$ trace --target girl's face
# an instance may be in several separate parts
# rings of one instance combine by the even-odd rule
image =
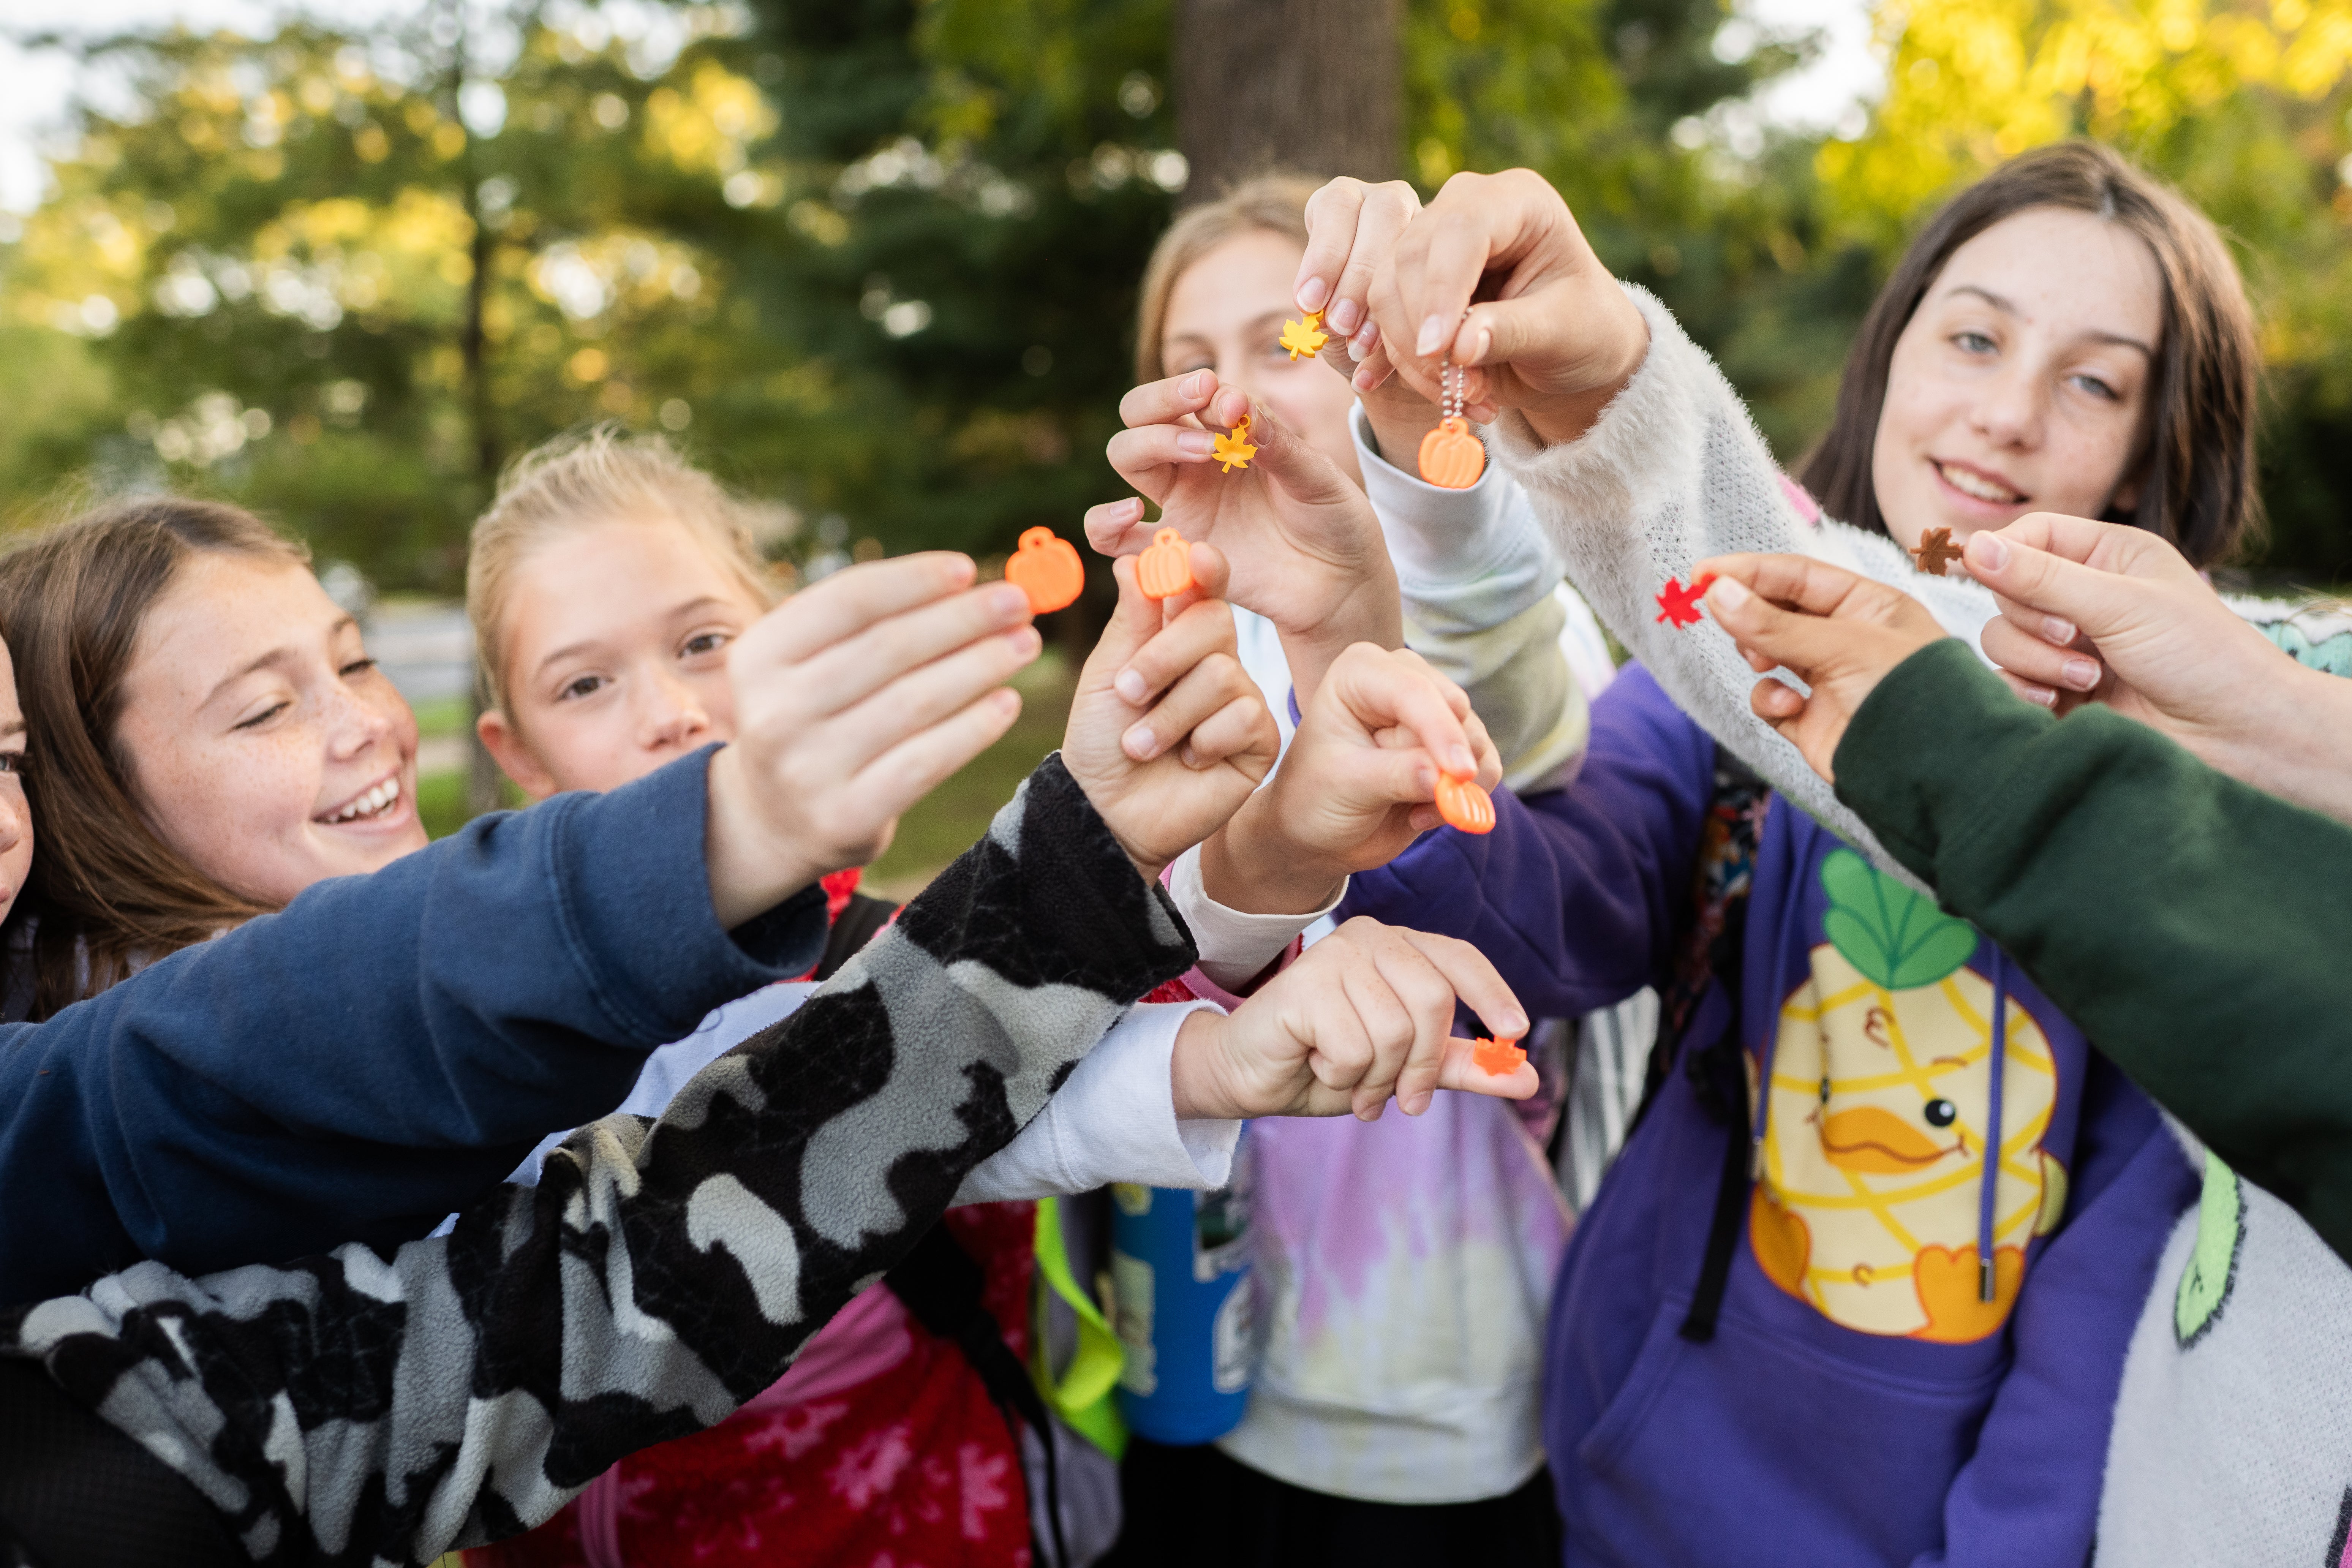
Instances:
[[[2093,518],[2136,501],[2137,484],[2124,479],[2143,447],[2162,321],[2163,285],[2155,258],[2144,241],[2120,226],[2077,210],[2039,206],[2011,215],[1954,250],[1895,345],[1873,453],[1873,487],[1891,535],[1909,550],[1929,528],[1949,527],[1954,543],[1979,531],[1998,529],[2029,511],[2046,510]]]
[[[26,880],[34,852],[34,838],[25,788],[26,731],[13,675],[13,661],[4,643],[0,645],[0,920],[5,920]]]
[[[1221,384],[1238,385],[1360,484],[1360,471],[1346,420],[1355,397],[1347,379],[1308,355],[1295,361],[1276,344],[1286,318],[1297,319],[1292,287],[1304,252],[1298,242],[1267,230],[1252,230],[1223,242],[1181,272],[1171,290],[1160,345],[1164,374],[1171,377],[1206,367],[1215,373]]]
[[[566,790],[605,791],[627,783],[701,745],[732,739],[736,716],[725,666],[729,645],[766,609],[688,529],[673,522],[617,521],[569,531],[515,563],[503,634],[505,647],[488,653],[503,659],[505,708],[482,715],[478,733],[506,773],[535,800]]]
[[[326,878],[373,871],[427,842],[415,805],[416,721],[407,705],[366,653],[357,623],[329,598],[309,569],[282,560],[204,552],[190,557],[146,614],[123,679],[123,706],[114,739],[127,757],[133,797],[160,837],[216,883],[261,901],[283,902]]]

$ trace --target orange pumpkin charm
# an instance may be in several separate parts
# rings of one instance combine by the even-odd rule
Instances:
[[[1435,792],[1435,804],[1442,818],[1449,825],[1465,833],[1485,834],[1495,828],[1496,818],[1491,797],[1470,778],[1458,779],[1449,774],[1441,774]]]
[[[1139,587],[1148,599],[1163,600],[1193,587],[1194,584],[1189,563],[1189,546],[1173,527],[1157,530],[1152,543],[1140,553],[1136,569]]]
[[[1506,1076],[1514,1072],[1528,1058],[1525,1050],[1511,1041],[1480,1037],[1474,1041],[1473,1063],[1481,1071],[1493,1076]]]
[[[1419,467],[1422,477],[1432,485],[1462,490],[1474,485],[1484,471],[1486,455],[1482,442],[1471,431],[1466,420],[1459,415],[1448,416],[1423,437],[1419,453]]]
[[[1004,579],[1025,591],[1033,614],[1041,615],[1062,609],[1075,601],[1084,586],[1084,568],[1075,548],[1045,526],[1029,528],[1020,536],[1018,552],[1005,563]]]

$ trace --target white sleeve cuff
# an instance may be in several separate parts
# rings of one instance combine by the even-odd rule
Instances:
[[[1211,1002],[1192,1002],[1134,1005],[1093,1049],[1015,1140],[967,1174],[953,1201],[959,1205],[1083,1193],[1115,1182],[1203,1191],[1226,1185],[1242,1123],[1237,1121],[1179,1121],[1173,1114],[1171,1054],[1182,1021],[1193,1012],[1216,1009]]]
[[[1433,486],[1377,452],[1366,415],[1359,405],[1351,412],[1349,426],[1369,499],[1382,528],[1410,615],[1439,630],[1488,627],[1506,621],[1545,598],[1562,579],[1563,564],[1519,487],[1491,460],[1476,483],[1463,490]]]
[[[1195,939],[1201,972],[1210,980],[1229,991],[1250,981],[1275,961],[1305,929],[1337,908],[1348,887],[1344,879],[1333,899],[1320,910],[1298,914],[1257,914],[1234,910],[1214,901],[1205,891],[1200,866],[1201,849],[1195,845],[1174,863],[1169,885],[1170,895]]]

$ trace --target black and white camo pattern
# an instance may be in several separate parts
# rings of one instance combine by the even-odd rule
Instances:
[[[624,1454],[715,1424],[781,1375],[811,1333],[908,1251],[972,1168],[1014,1136],[1130,1003],[1194,962],[1193,944],[1163,892],[1138,876],[1056,757],[1049,758],[970,850],[803,1008],[709,1066],[655,1121],[619,1114],[577,1131],[549,1160],[538,1188],[502,1187],[463,1212],[452,1234],[404,1246],[389,1262],[357,1244],[282,1268],[250,1267],[192,1280],[150,1262],[106,1278],[82,1294],[0,1313],[0,1352],[41,1358],[60,1385],[195,1484],[261,1563],[418,1563],[537,1525]]]

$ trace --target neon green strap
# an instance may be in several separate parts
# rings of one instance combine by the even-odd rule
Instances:
[[[1076,1279],[1069,1266],[1057,1199],[1048,1195],[1037,1202],[1034,1251],[1039,1274],[1052,1291],[1068,1306],[1077,1320],[1076,1349],[1063,1375],[1056,1381],[1048,1363],[1041,1300],[1033,1341],[1033,1376],[1044,1398],[1064,1422],[1116,1460],[1123,1455],[1128,1435],[1112,1396],[1124,1365],[1125,1351],[1097,1301]]]

